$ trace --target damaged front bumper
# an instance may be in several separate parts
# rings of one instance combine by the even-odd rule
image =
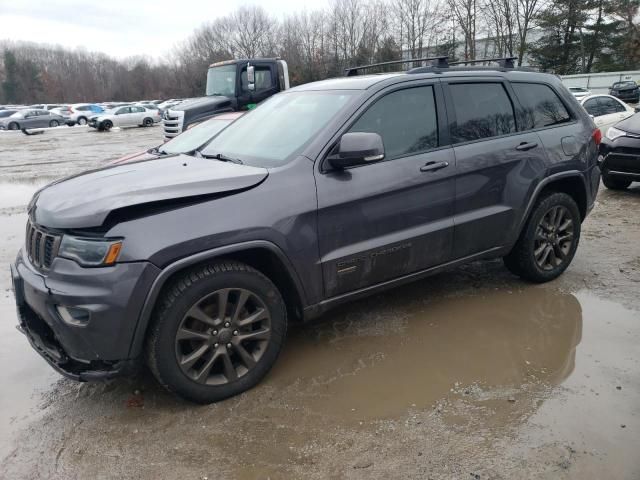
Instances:
[[[157,274],[157,268],[146,262],[122,264],[102,269],[91,269],[83,268],[69,260],[57,258],[46,276],[37,271],[21,251],[11,269],[11,274],[19,321],[18,330],[24,334],[33,348],[57,371],[66,377],[79,381],[103,380],[130,373],[134,370],[138,362],[129,355],[132,340],[144,299],[151,283]],[[84,313],[80,322],[61,315],[61,307]]]

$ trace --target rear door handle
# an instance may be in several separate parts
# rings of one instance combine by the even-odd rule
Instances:
[[[422,173],[423,172],[435,171],[449,166],[449,163],[445,161],[441,161],[437,162],[433,161],[427,163],[419,169]]]
[[[521,151],[526,151],[537,147],[538,145],[537,143],[533,142],[531,143],[523,142],[516,147],[516,150]]]

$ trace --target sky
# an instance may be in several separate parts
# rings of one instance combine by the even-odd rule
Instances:
[[[143,54],[159,59],[176,44],[188,37],[202,23],[230,13],[241,5],[260,5],[272,16],[279,18],[288,13],[305,9],[313,10],[325,7],[329,0],[130,0],[0,0],[0,40],[20,40],[54,44],[91,51],[100,51],[117,58]]]

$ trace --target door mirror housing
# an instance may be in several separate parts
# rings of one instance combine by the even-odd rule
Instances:
[[[337,152],[328,157],[329,164],[336,169],[343,169],[359,165],[376,162],[384,159],[384,147],[382,139],[380,135],[376,133],[366,132],[351,132],[343,135],[337,147]]]
[[[247,76],[248,90],[250,91],[254,91],[255,89],[255,67],[249,64],[247,64]]]

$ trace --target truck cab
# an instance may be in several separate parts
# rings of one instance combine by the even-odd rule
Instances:
[[[277,58],[230,60],[211,64],[207,72],[206,96],[186,100],[166,111],[163,119],[165,140],[175,137],[192,125],[208,119],[220,113],[250,109],[258,103],[278,92],[289,88],[288,68],[285,61]]]

